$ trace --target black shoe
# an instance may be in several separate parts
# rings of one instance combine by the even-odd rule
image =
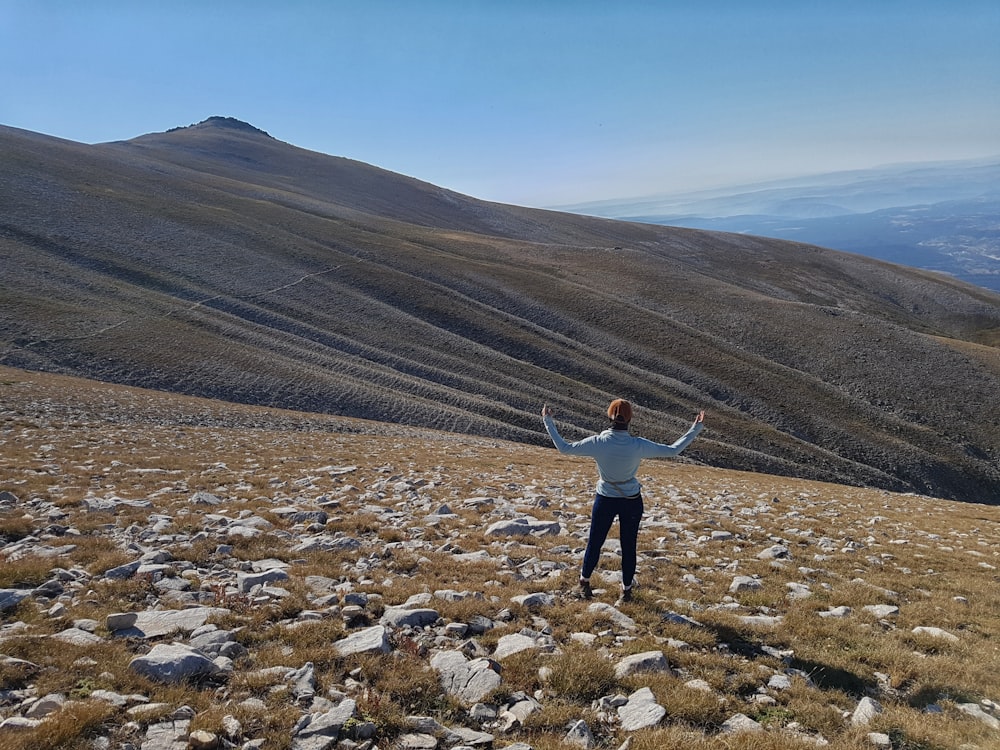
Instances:
[[[627,588],[623,587],[621,594],[616,604],[619,605],[632,602],[633,598],[633,588],[631,586]]]
[[[581,578],[579,581],[579,587],[582,595],[584,599],[591,599],[593,596],[593,591],[589,580]]]

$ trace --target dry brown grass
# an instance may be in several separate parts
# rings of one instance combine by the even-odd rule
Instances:
[[[588,703],[606,695],[615,693],[618,685],[613,663],[607,654],[580,646],[567,646],[562,653],[545,662],[552,672],[547,684],[558,695],[566,699],[580,703]]]
[[[94,700],[70,701],[56,714],[45,719],[37,729],[22,736],[11,734],[0,738],[0,747],[4,750],[36,750],[40,748],[49,748],[53,750],[83,750],[90,746],[90,741],[112,725],[117,713],[116,709],[106,702]]]
[[[475,640],[488,651],[506,634],[548,625],[559,651],[552,656],[525,651],[502,660],[503,684],[493,698],[545,689],[544,709],[511,737],[543,750],[559,748],[568,721],[586,718],[605,746],[617,747],[625,736],[598,722],[590,701],[603,695],[649,686],[668,713],[662,727],[633,734],[631,748],[784,748],[810,745],[779,732],[791,724],[828,739],[833,750],[865,749],[865,733],[846,727],[843,717],[865,693],[880,691],[882,673],[892,693],[878,693],[887,711],[870,727],[890,734],[902,750],[946,750],[968,742],[983,749],[997,746],[989,732],[957,711],[956,704],[1000,697],[1000,654],[994,642],[1000,627],[1000,587],[997,576],[1000,511],[993,508],[674,463],[644,464],[649,522],[642,529],[638,600],[622,608],[638,625],[627,634],[573,596],[593,473],[592,465],[531,447],[470,440],[460,447],[447,435],[409,439],[362,431],[348,439],[334,432],[161,425],[121,432],[81,418],[52,431],[43,420],[27,424],[23,415],[16,420],[19,453],[28,462],[42,452],[60,473],[25,474],[5,466],[2,486],[22,498],[18,509],[5,511],[14,542],[45,527],[45,503],[60,509],[79,534],[45,540],[50,545],[75,544],[75,549],[57,560],[29,555],[0,564],[0,586],[40,585],[55,567],[81,567],[94,574],[136,556],[112,545],[107,530],[144,526],[149,511],[123,507],[118,513],[82,513],[80,502],[87,494],[153,501],[156,512],[172,516],[171,533],[196,536],[206,514],[251,512],[268,518],[276,528],[253,540],[231,539],[237,561],[279,557],[289,562],[288,597],[265,607],[237,606],[218,625],[233,629],[251,653],[225,688],[234,714],[270,747],[289,747],[288,731],[300,714],[287,695],[253,670],[314,662],[321,691],[345,686],[353,672],[365,686],[356,696],[361,714],[378,724],[383,739],[402,731],[406,714],[426,713],[446,724],[463,722],[463,710],[444,694],[427,661],[434,637],[417,633],[400,639],[390,656],[341,658],[331,646],[349,631],[339,616],[288,626],[310,604],[304,578],[315,574],[358,584],[357,552],[289,553],[298,531],[272,511],[281,505],[337,497],[326,531],[358,538],[373,562],[366,623],[415,594],[451,589],[483,594],[451,602],[435,597],[429,603],[447,623],[509,610],[512,616]],[[32,633],[3,640],[3,654],[32,661],[42,670],[31,676],[0,665],[4,689],[33,684],[42,692],[63,692],[87,705],[89,692],[101,688],[196,708],[196,727],[218,727],[222,718],[213,687],[190,685],[167,688],[132,675],[126,666],[140,644],[114,638],[98,649],[49,648],[45,637],[80,617],[102,622],[108,612],[144,609],[152,599],[151,579],[90,583],[71,601],[71,615],[57,621],[31,600],[2,615],[2,623],[27,622]],[[539,518],[559,517],[569,531],[554,537],[499,540],[482,536],[489,514],[462,507],[467,497],[489,496]],[[428,481],[426,508],[448,503],[461,516],[432,528],[419,523],[388,529],[368,504],[393,510],[410,496],[392,488],[399,479]],[[117,719],[94,707],[75,708],[44,729],[54,746],[82,748],[94,733],[114,733]],[[663,649],[676,673],[614,679],[613,666],[624,654]],[[804,671],[771,707],[753,703],[752,695],[785,666]],[[216,563],[216,540],[168,543],[176,562]],[[738,738],[717,734],[720,723],[739,710],[770,728],[764,735]],[[761,575],[763,590],[731,596],[739,613],[722,610],[733,575]],[[554,593],[556,604],[534,613],[512,603],[509,597],[541,590]],[[791,559],[772,564],[755,556],[779,538],[789,544]],[[737,616],[766,610],[783,618],[774,628],[746,625]],[[200,508],[187,502],[198,486],[223,498],[224,505]],[[861,608],[882,602],[899,605],[900,614],[882,623]],[[488,549],[494,560],[457,565],[448,549],[469,552]],[[911,633],[918,626],[939,626],[959,636],[957,644]],[[813,596],[797,601],[788,598],[787,582],[806,582]],[[736,535],[731,541],[696,543],[693,539],[722,528]],[[703,623],[701,627],[664,622],[665,611],[677,611]],[[245,697],[260,697],[269,707],[260,715],[237,706]],[[534,577],[532,565],[550,562],[566,566],[550,577]],[[604,633],[590,649],[574,643],[572,633]],[[822,618],[819,613],[845,604],[854,610],[845,618]],[[716,692],[704,693],[682,685],[691,678],[705,679]],[[323,466],[357,466],[343,477],[315,471]],[[400,550],[398,544],[420,537],[429,545],[417,551]],[[618,559],[606,552],[600,571],[615,571]],[[554,670],[547,684],[538,675],[542,664]],[[764,649],[787,650],[787,664]],[[163,414],[180,408],[163,396]],[[822,536],[835,541],[826,552],[818,546]],[[940,705],[944,713],[925,714],[928,704]],[[854,552],[841,551],[850,540],[860,545]],[[684,648],[668,646],[670,638],[687,642]],[[383,495],[360,496],[378,486]]]

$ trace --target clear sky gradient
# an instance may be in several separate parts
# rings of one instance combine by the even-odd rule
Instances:
[[[296,146],[360,160],[484,199],[538,207],[675,192],[776,178],[905,162],[1000,156],[1000,3],[996,0],[706,0],[646,2],[631,0],[406,0],[300,1],[210,0],[0,0],[0,123],[85,143],[119,140],[197,122],[213,115],[236,117]]]

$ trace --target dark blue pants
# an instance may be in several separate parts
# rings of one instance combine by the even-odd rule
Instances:
[[[614,498],[596,494],[594,500],[589,537],[582,568],[582,577],[589,579],[599,562],[602,547],[616,517],[619,519],[619,528],[622,557],[622,579],[625,586],[632,585],[637,563],[637,539],[640,523],[643,513],[643,504],[641,496],[630,498]]]

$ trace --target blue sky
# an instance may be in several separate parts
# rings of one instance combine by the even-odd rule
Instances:
[[[614,0],[439,0],[326,2],[191,0],[0,0],[0,123],[86,143],[126,139],[219,115],[240,118],[295,146],[360,160],[484,199],[539,207],[680,191],[891,163],[1000,155],[1000,5],[996,0],[786,0],[694,0],[690,2]]]

